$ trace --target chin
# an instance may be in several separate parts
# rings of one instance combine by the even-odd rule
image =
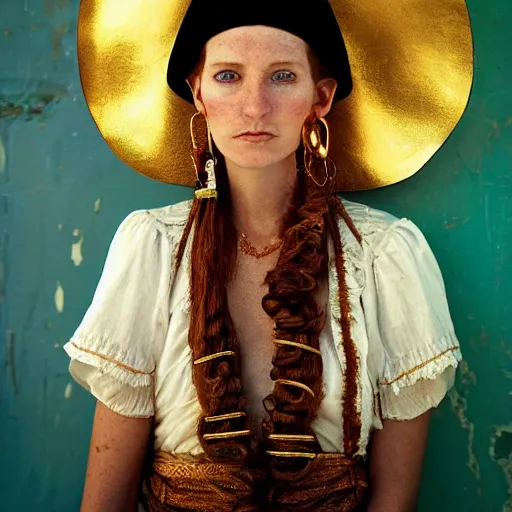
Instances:
[[[280,162],[283,159],[266,158],[263,154],[261,157],[255,158],[249,158],[242,156],[231,158],[227,158],[232,162],[239,168],[254,169],[263,169],[276,164]]]
[[[227,161],[231,162],[239,168],[256,169],[263,169],[281,163],[289,157],[290,153],[279,151],[279,153],[262,147],[256,148],[249,148],[244,151],[237,150],[233,151],[227,151],[223,153]]]

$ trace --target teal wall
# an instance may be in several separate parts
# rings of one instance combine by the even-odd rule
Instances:
[[[125,168],[107,148],[90,118],[80,89],[75,53],[75,24],[79,0],[0,0],[0,511],[78,512],[93,410],[93,400],[70,380],[62,346],[79,322],[92,296],[113,232],[126,214],[136,208],[155,207],[189,198],[191,190],[154,183]],[[512,39],[512,2],[508,0],[468,0],[474,26],[476,54],[476,81],[468,111],[452,137],[424,170],[406,182],[389,188],[350,197],[414,220],[427,235],[443,271],[453,315],[466,360],[453,393],[434,414],[421,501],[421,511],[512,511]],[[71,260],[72,244],[81,244],[83,260],[78,266]],[[61,304],[57,288],[63,290],[63,310]]]

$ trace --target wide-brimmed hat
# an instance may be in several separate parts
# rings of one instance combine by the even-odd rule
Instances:
[[[327,119],[331,129],[330,157],[338,168],[335,191],[371,189],[395,183],[412,176],[437,152],[461,118],[469,98],[473,77],[473,50],[471,28],[465,0],[431,0],[427,2],[412,0],[307,0],[299,0],[287,17],[265,16],[251,5],[254,18],[245,18],[242,24],[266,24],[286,29],[304,39],[339,82],[338,100],[352,91],[348,98],[336,102]],[[203,6],[205,19],[214,24],[211,13],[218,0],[81,0],[78,29],[78,53],[81,79],[88,106],[101,133],[116,155],[139,173],[163,182],[194,187],[196,176],[190,153],[189,120],[195,112],[183,80],[183,73],[195,65],[194,56],[209,34],[198,30],[196,40],[185,22],[190,7]],[[327,45],[313,35],[322,34],[336,42]],[[279,0],[273,0],[274,10],[282,8]],[[334,33],[332,20],[336,21],[339,37]],[[300,20],[285,27],[284,20]],[[232,27],[233,17],[230,21],[222,29]],[[211,35],[220,32],[214,25]]]

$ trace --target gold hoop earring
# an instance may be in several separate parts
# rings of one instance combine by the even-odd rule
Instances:
[[[309,177],[318,187],[323,188],[328,182],[333,183],[336,171],[334,164],[328,156],[329,150],[330,134],[328,124],[324,118],[319,118],[313,113],[305,119],[302,129],[302,139],[304,147],[304,168]],[[315,178],[313,167],[319,162],[323,165],[325,173],[325,180],[321,183]]]
[[[195,197],[199,199],[209,199],[218,197],[216,185],[215,168],[217,162],[213,153],[213,144],[208,122],[205,116],[201,112],[196,112],[192,117],[190,121],[190,132],[192,144],[192,157],[196,173],[197,186],[195,192]],[[202,116],[203,125],[199,130],[197,126]],[[203,134],[199,142],[198,132]],[[206,130],[206,138],[204,135]]]

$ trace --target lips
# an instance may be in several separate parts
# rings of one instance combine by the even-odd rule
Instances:
[[[236,137],[236,138],[244,141],[256,143],[257,142],[263,142],[268,141],[274,138],[273,134],[266,132],[244,132]]]

